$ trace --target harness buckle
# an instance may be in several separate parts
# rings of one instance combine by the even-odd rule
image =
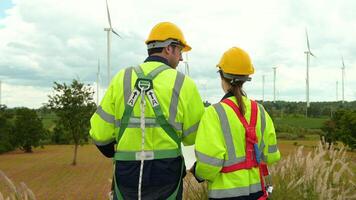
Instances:
[[[152,80],[143,78],[138,78],[136,82],[135,87],[136,88],[140,91],[142,91],[146,92],[154,87],[153,86]]]

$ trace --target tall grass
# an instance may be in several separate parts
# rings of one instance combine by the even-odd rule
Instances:
[[[271,172],[274,180],[274,191],[270,198],[274,200],[295,199],[308,199],[312,200],[317,199],[330,199],[334,200],[349,199],[356,199],[356,184],[352,181],[354,175],[349,165],[348,159],[346,155],[346,151],[344,147],[338,150],[331,146],[329,149],[320,143],[317,147],[307,154],[303,152],[303,146],[299,147],[296,152],[291,154],[286,158],[282,159],[279,163],[271,168]]]
[[[7,186],[10,192],[9,193],[7,196],[3,196],[6,194],[2,194],[2,192],[0,189],[0,200],[36,200],[35,196],[32,191],[28,188],[24,182],[21,182],[19,186],[16,186],[5,174],[5,173],[0,170],[0,183],[3,183],[3,185]]]

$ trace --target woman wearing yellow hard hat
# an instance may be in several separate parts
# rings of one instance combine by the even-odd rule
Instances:
[[[252,80],[250,76],[254,73],[254,68],[248,54],[240,48],[236,47],[232,47],[224,53],[218,65],[218,70],[225,95],[220,102],[209,107],[205,112],[200,122],[197,134],[195,146],[195,151],[197,159],[197,164],[193,167],[193,171],[198,180],[206,180],[208,183],[209,199],[267,199],[268,195],[273,189],[271,182],[267,181],[268,170],[266,164],[274,163],[280,159],[280,153],[277,147],[277,143],[275,131],[273,123],[268,113],[264,110],[263,106],[248,98],[243,89],[244,82]]]

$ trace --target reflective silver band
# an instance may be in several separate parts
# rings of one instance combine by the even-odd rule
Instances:
[[[145,117],[145,125],[147,128],[151,128],[160,127],[159,123],[156,120],[156,118],[149,117]],[[128,128],[140,128],[140,117],[131,117],[129,121]],[[121,126],[121,121],[119,120],[115,120],[115,127],[118,128]],[[181,128],[179,129],[175,129],[178,131],[182,131],[182,124],[180,123],[179,122],[177,128]]]
[[[149,76],[153,79],[154,78],[160,73],[165,70],[169,69],[173,69],[172,68],[166,65],[162,65],[158,67],[151,71],[148,75]]]
[[[125,70],[123,83],[124,87],[124,102],[127,103],[131,94],[132,89],[131,86],[132,72],[133,68],[131,67]]]
[[[113,138],[107,141],[101,141],[101,142],[93,140],[94,144],[98,146],[104,146],[109,144],[115,141],[115,138]]]
[[[169,109],[169,117],[168,122],[173,125],[176,129],[178,128],[182,129],[182,127],[177,127],[178,122],[177,124],[175,121],[177,113],[179,97],[180,91],[182,87],[185,78],[184,74],[181,73],[177,71],[176,79],[174,85],[172,93],[171,101]]]
[[[224,162],[224,160],[215,158],[207,155],[196,150],[195,149],[195,153],[197,160],[203,163],[208,164],[213,166],[222,167]]]
[[[213,105],[219,117],[220,122],[221,126],[223,132],[226,145],[228,153],[228,159],[230,159],[226,162],[230,162],[234,160],[236,161],[237,160],[234,146],[231,132],[230,127],[226,113],[221,103],[218,103]]]
[[[99,105],[96,111],[96,115],[97,113],[102,119],[108,123],[114,124],[115,123],[115,119],[114,115],[112,115],[104,111],[100,105]]]
[[[199,126],[199,122],[195,124],[188,129],[184,131],[183,132],[184,137],[186,137],[190,135],[191,133],[196,132]]]
[[[261,188],[261,183],[255,183],[257,184],[253,184],[246,187],[241,187],[229,189],[214,189],[209,191],[209,198],[229,198],[234,197],[247,196],[251,194],[251,193],[255,193],[263,190]]]

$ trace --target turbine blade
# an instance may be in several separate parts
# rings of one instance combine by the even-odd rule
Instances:
[[[310,51],[310,46],[308,36],[307,29],[305,30],[306,32],[307,46],[309,53]]]
[[[118,36],[120,38],[122,38],[117,32],[112,29],[112,32]]]
[[[343,56],[342,57],[342,61],[343,69],[345,69],[345,66]]]
[[[112,28],[110,14],[107,0],[106,1],[106,6],[107,10],[108,20],[110,28]]]
[[[316,58],[316,57],[313,53],[309,51],[310,55],[311,55]]]

